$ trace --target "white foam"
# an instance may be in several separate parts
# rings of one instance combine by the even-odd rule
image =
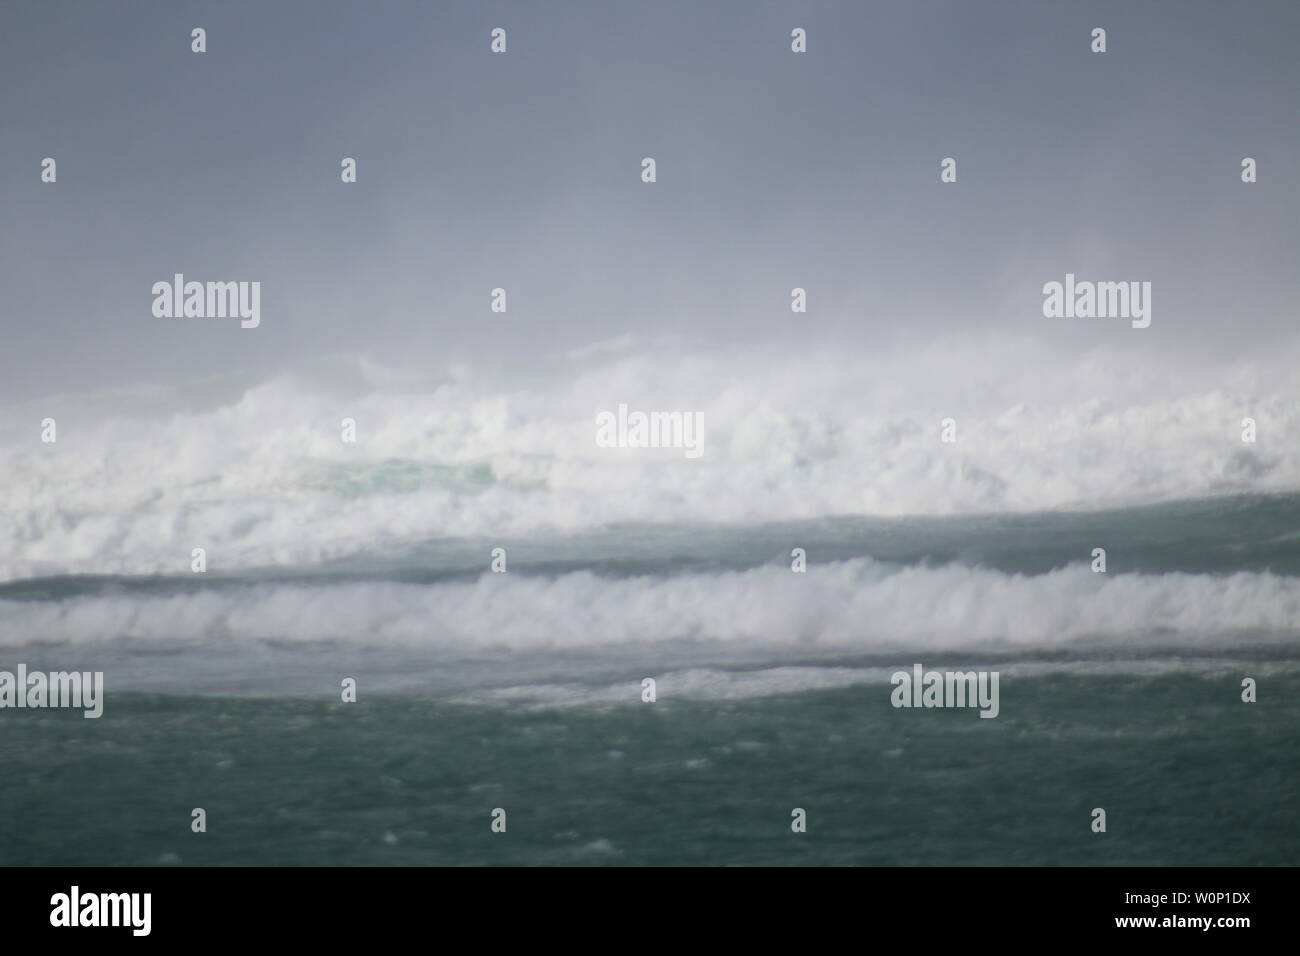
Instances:
[[[1188,648],[1231,646],[1248,634],[1252,640],[1293,642],[1300,615],[1300,579],[1266,573],[1126,575],[1095,574],[1082,564],[1031,577],[966,566],[893,568],[864,558],[810,567],[803,575],[773,564],[744,571],[614,579],[579,571],[551,578],[487,573],[475,580],[422,585],[381,582],[314,587],[281,584],[215,589],[165,596],[99,594],[54,601],[0,601],[0,647],[57,642],[85,645],[123,639],[166,645],[203,644],[209,646],[266,641],[425,648],[449,658],[506,652],[644,647],[678,641],[764,652],[907,650],[984,647],[1053,648],[1076,642],[1099,643],[1167,641]]]
[[[442,371],[422,382],[366,365],[291,374],[228,394],[204,388],[94,400],[53,399],[8,410],[0,435],[0,579],[67,573],[186,573],[192,548],[204,547],[213,570],[312,564],[338,557],[401,548],[429,538],[540,535],[580,531],[625,522],[760,522],[837,515],[941,514],[1101,507],[1230,492],[1300,490],[1300,361],[1279,353],[1277,366],[1176,373],[1124,352],[1076,356],[984,342],[974,364],[963,345],[877,355],[585,352],[559,371],[508,380],[473,368]],[[595,445],[595,414],[624,402],[638,409],[699,411],[704,421],[704,456],[693,461],[672,450],[603,449]],[[58,419],[58,443],[41,444],[39,421],[48,414]],[[939,442],[939,422],[957,419],[957,443]],[[1241,442],[1241,419],[1259,421],[1258,443]],[[340,420],[357,420],[357,443],[340,441]]]
[[[860,686],[886,687],[899,669],[909,672],[913,661],[900,659],[898,665],[887,667],[778,666],[744,670],[712,668],[693,668],[651,675],[656,681],[656,703],[682,700],[743,700]],[[998,672],[1005,688],[1013,681],[1061,674],[1091,677],[1158,677],[1173,674],[1193,674],[1208,678],[1237,677],[1242,673],[1242,662],[1231,659],[1141,659],[1044,661],[964,660],[952,668],[939,655],[921,662],[928,670],[990,670]],[[581,684],[525,683],[507,687],[478,689],[450,697],[453,702],[473,705],[512,706],[543,710],[591,706],[642,706],[640,681],[631,681],[595,686]],[[1258,679],[1296,671],[1300,666],[1297,662],[1265,663],[1253,662],[1249,672]]]

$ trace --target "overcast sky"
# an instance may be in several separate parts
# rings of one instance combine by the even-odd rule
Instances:
[[[1275,349],[1293,338],[1300,281],[1300,4],[1285,2],[679,2],[44,2],[14,2],[0,11],[0,396],[11,400],[53,392],[274,369],[312,354],[358,353],[413,365],[457,358],[528,358],[628,334],[686,333],[702,343],[830,344],[866,348],[959,330],[1045,337],[1070,350],[1105,340],[1170,355]],[[1070,270],[1082,278],[1153,282],[1153,326],[1137,332],[1120,320],[1045,320],[1041,286]],[[244,331],[236,320],[155,319],[150,286],[178,271],[195,280],[261,280],[262,326]],[[789,313],[791,287],[808,289],[808,315]],[[939,183],[940,159],[957,158],[958,183]],[[508,289],[509,313],[489,312],[489,291]],[[507,29],[508,53],[489,52],[489,30]],[[342,157],[358,159],[358,183],[340,182]],[[808,53],[790,52],[791,28],[808,30]],[[1259,183],[1241,183],[1240,160],[1257,159]],[[1090,30],[1106,28],[1108,52],[1090,53]],[[40,182],[40,161],[56,158],[58,183]],[[657,159],[658,183],[640,182],[644,156]],[[190,30],[206,28],[208,52],[191,53]]]

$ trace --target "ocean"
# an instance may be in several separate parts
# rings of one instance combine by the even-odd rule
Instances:
[[[1202,865],[1295,864],[1300,853],[1294,788],[1300,761],[1299,539],[1276,531],[1300,523],[1300,495],[1215,500],[1076,515],[806,522],[755,528],[619,529],[538,547],[507,541],[508,572],[483,571],[486,541],[423,546],[403,562],[361,562],[267,575],[37,577],[0,586],[6,633],[50,633],[52,640],[5,649],[5,666],[104,671],[108,688],[103,718],[88,721],[77,710],[8,710],[1,751],[0,850],[4,864],[131,865],[439,865],[692,864]],[[1000,672],[1001,708],[996,720],[962,708],[911,711],[890,705],[890,675],[916,663],[943,670]],[[76,622],[112,621],[134,637],[69,645]],[[1102,574],[1090,571],[1087,545],[1100,540],[1125,558]],[[807,572],[790,571],[790,544],[808,550]],[[1092,808],[1107,809],[1107,833],[1090,831]],[[207,811],[207,833],[190,832],[192,808]],[[349,639],[360,630],[357,607],[371,620],[371,641]],[[1242,703],[1242,678],[1258,682],[1258,702]],[[342,678],[357,680],[357,701],[342,702]],[[791,832],[793,809],[806,810],[807,832]],[[489,829],[496,808],[507,811],[504,834]],[[656,680],[656,700],[641,700],[645,677]],[[207,639],[165,638],[168,627]]]
[[[821,378],[797,415],[781,418],[755,398],[732,409],[728,382],[712,379],[702,460],[599,448],[556,410],[614,390],[577,378],[566,406],[441,384],[423,392],[342,395],[280,381],[169,413],[64,411],[55,446],[5,435],[0,670],[104,672],[103,717],[71,709],[0,709],[0,865],[1281,865],[1300,861],[1300,640],[1300,467],[1290,445],[1246,449],[1195,395],[1121,414],[1093,401],[1016,407],[942,448],[923,416],[863,419]],[[1001,699],[993,720],[971,707],[895,708],[893,674],[924,670],[997,672]],[[351,449],[329,430],[350,410],[364,439]],[[1142,455],[1122,420],[1153,428]],[[1181,448],[1181,470],[1160,460],[1161,442]],[[1294,400],[1268,407],[1296,416]]]

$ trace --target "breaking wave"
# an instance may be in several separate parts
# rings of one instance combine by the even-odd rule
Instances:
[[[547,373],[509,374],[462,367],[417,377],[351,360],[286,372],[269,381],[227,389],[203,386],[31,403],[8,412],[0,436],[0,580],[64,574],[187,573],[192,548],[204,547],[212,569],[302,566],[444,538],[570,534],[623,523],[738,524],[846,515],[942,515],[1124,506],[1210,495],[1300,489],[1300,363],[1280,360],[1277,368],[1176,374],[1131,355],[1091,353],[1069,358],[1009,346],[986,350],[997,362],[972,367],[967,349],[937,347],[904,356],[710,354],[596,349],[574,356]],[[703,421],[703,457],[690,461],[679,451],[599,448],[594,441],[595,414],[621,403],[640,409],[699,411]],[[39,422],[56,418],[58,442],[41,443]],[[956,420],[956,442],[939,441],[943,418]],[[1241,441],[1246,416],[1259,423],[1256,443]],[[356,421],[356,443],[340,440],[344,418]]]

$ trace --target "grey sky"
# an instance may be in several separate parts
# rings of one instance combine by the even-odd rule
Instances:
[[[310,355],[357,352],[414,364],[480,357],[524,358],[626,334],[686,333],[707,342],[837,343],[865,348],[959,329],[1045,336],[1072,350],[1107,338],[1170,355],[1275,349],[1293,337],[1299,291],[1300,6],[1293,2],[1035,2],[653,3],[553,1],[524,3],[6,3],[0,13],[0,398],[274,368]],[[1135,334],[1122,322],[1054,322],[1041,317],[1041,285],[1071,270],[1083,278],[1153,282],[1153,327]],[[154,318],[150,286],[178,271],[195,280],[261,280],[262,327],[241,331],[237,321]],[[809,315],[790,315],[790,287],[808,289]],[[488,312],[491,287],[508,289],[509,313]],[[1240,183],[1241,157],[1259,161],[1259,183]],[[1088,52],[1092,27],[1108,29],[1108,53]],[[938,182],[942,157],[958,159],[958,183]],[[359,183],[339,182],[342,157],[358,159]],[[808,29],[808,54],[789,52],[792,27]],[[489,53],[489,30],[508,30],[508,53]],[[658,183],[640,183],[641,157],[657,159]],[[192,27],[208,30],[208,53],[190,53]],[[57,159],[58,184],[41,184],[39,162]]]

